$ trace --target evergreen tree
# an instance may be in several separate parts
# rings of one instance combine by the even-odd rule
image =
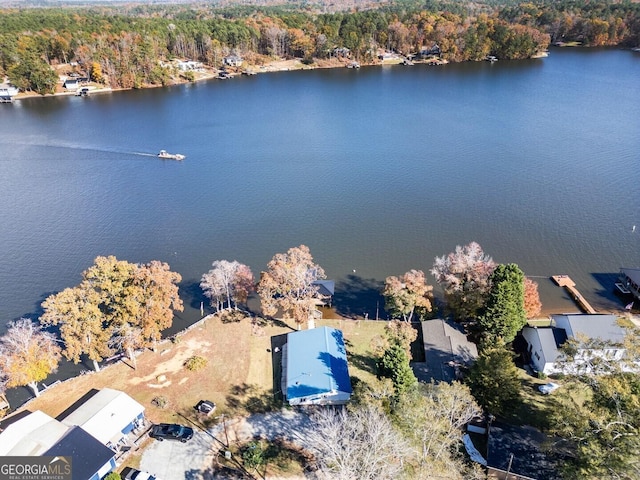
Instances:
[[[524,274],[516,264],[498,265],[491,275],[490,280],[491,285],[484,312],[479,318],[478,322],[487,338],[493,340],[501,339],[506,343],[512,342],[518,332],[526,325],[526,314],[524,306]]]
[[[391,378],[397,398],[417,387],[417,380],[409,364],[409,357],[403,347],[397,344],[392,344],[385,352],[379,362],[378,368],[381,376]]]
[[[476,362],[473,366],[467,378],[467,383],[478,403],[491,413],[498,415],[508,413],[514,409],[520,400],[521,392],[521,385],[516,367],[513,361],[513,354],[502,345],[486,348],[480,353]]]

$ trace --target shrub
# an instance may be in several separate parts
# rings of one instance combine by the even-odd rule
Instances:
[[[260,443],[256,442],[251,442],[242,453],[242,457],[245,467],[252,469],[256,469],[261,466],[264,465],[265,461],[264,451]]]
[[[103,480],[121,480],[121,477],[119,473],[117,472],[112,471],[112,472],[105,476]]]
[[[169,402],[167,398],[163,396],[156,396],[158,397],[154,397],[151,401],[151,404],[161,409],[166,409],[169,404]]]
[[[547,374],[546,374],[542,371],[538,371],[537,374],[538,379],[543,379],[543,380],[547,378]]]
[[[203,369],[207,364],[207,359],[203,357],[199,356],[191,356],[183,365],[190,371],[197,371]]]

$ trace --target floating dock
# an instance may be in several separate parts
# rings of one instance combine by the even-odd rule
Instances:
[[[579,292],[575,287],[575,283],[569,276],[565,275],[555,275],[550,278],[558,285],[565,288],[568,292],[572,298],[578,305],[582,310],[589,314],[596,314],[596,311]]]

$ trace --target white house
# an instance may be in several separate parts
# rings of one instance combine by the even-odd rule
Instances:
[[[551,327],[525,327],[522,331],[522,335],[528,344],[527,351],[531,363],[536,370],[547,374],[564,372],[589,371],[588,358],[603,357],[611,360],[620,361],[624,356],[625,350],[622,344],[625,336],[624,329],[619,326],[615,315],[588,314],[565,314],[561,315],[552,315]],[[575,359],[573,365],[556,366],[556,362],[561,355],[560,349],[568,338],[589,339],[596,339],[604,342],[610,346],[596,350],[585,351]]]
[[[66,90],[71,91],[75,91],[79,88],[80,84],[79,80],[76,78],[68,78],[64,80],[63,86]]]
[[[19,414],[9,419],[9,423],[0,433],[0,457],[13,456],[36,456],[41,455],[57,441],[67,433],[68,427],[43,412],[38,410],[33,412],[26,412],[22,415]]]
[[[226,66],[235,67],[239,67],[243,64],[243,60],[240,56],[233,54],[223,58],[223,64]]]
[[[18,88],[11,84],[7,83],[4,83],[0,84],[0,96],[3,96],[12,97],[17,95],[19,91]]]
[[[79,426],[103,444],[117,450],[128,444],[127,434],[144,423],[144,407],[123,392],[104,387],[63,419],[62,423],[69,426]]]
[[[33,457],[41,456],[72,457],[72,476],[74,480],[99,480],[116,468],[116,453],[78,426],[70,427],[40,411],[30,412],[26,411],[3,420],[0,430],[0,457],[24,456]]]
[[[188,60],[186,61],[179,61],[175,64],[179,70],[184,72],[189,71],[201,71],[205,68],[202,62]]]

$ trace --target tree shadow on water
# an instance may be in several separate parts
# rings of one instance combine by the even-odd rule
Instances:
[[[349,318],[366,317],[370,319],[382,318],[386,318],[387,314],[384,310],[384,298],[381,294],[383,287],[383,282],[373,279],[365,279],[356,275],[349,275],[346,279],[339,281],[336,285],[333,299],[333,303],[336,313],[342,316]]]
[[[202,304],[206,314],[210,309],[209,299],[205,296],[198,280],[191,279],[182,281],[179,286],[180,295],[185,305],[191,308],[199,310]]]

